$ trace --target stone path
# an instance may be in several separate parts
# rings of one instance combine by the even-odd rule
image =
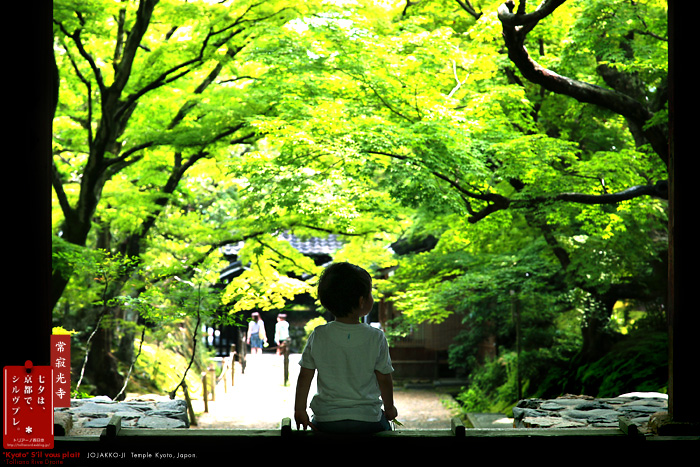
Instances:
[[[239,365],[235,365],[234,385],[220,383],[216,389],[215,400],[208,403],[209,412],[200,414],[197,420],[197,425],[189,428],[194,429],[277,429],[283,417],[293,418],[293,411],[295,387],[299,369],[298,363],[299,354],[291,354],[289,367],[290,371],[289,383],[286,387],[283,383],[283,357],[270,354],[248,355],[245,373],[241,374]],[[399,412],[398,420],[403,424],[402,429],[450,429],[450,420],[452,413],[442,401],[450,397],[432,389],[409,389],[395,388],[395,403]],[[196,400],[192,402],[196,412],[204,412],[204,404],[202,400]],[[310,397],[315,393],[315,384],[311,385]]]

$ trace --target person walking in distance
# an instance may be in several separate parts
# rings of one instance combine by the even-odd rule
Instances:
[[[277,355],[282,354],[281,350],[283,345],[287,345],[287,341],[289,340],[289,322],[286,321],[286,314],[280,313],[277,317],[277,322],[275,326],[275,334],[274,338],[277,348]]]
[[[251,354],[261,354],[263,345],[267,342],[264,323],[258,312],[252,312],[252,319],[249,323],[247,335],[247,342],[251,347]]]

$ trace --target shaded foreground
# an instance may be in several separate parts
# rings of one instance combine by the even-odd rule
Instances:
[[[220,465],[223,460],[233,464],[255,460],[286,461],[297,457],[308,458],[316,454],[334,454],[347,461],[360,460],[382,456],[389,462],[417,462],[447,455],[456,460],[469,458],[476,454],[492,459],[504,460],[533,457],[544,460],[543,456],[564,455],[570,458],[592,460],[643,460],[650,454],[661,454],[668,460],[689,453],[699,445],[700,437],[647,437],[623,428],[583,429],[467,429],[456,419],[452,419],[450,430],[400,430],[372,435],[340,436],[293,430],[290,418],[284,419],[276,430],[241,429],[237,430],[212,429],[145,430],[120,428],[118,417],[114,417],[101,437],[57,438],[55,448],[62,452],[77,454],[84,462],[67,462],[67,465],[123,465],[137,460],[139,465]]]
[[[622,421],[617,427],[588,429],[571,428],[567,429],[512,428],[512,424],[502,424],[503,428],[467,428],[439,401],[440,395],[432,391],[397,389],[397,405],[403,426],[393,431],[373,435],[338,436],[295,430],[291,416],[297,368],[294,359],[290,367],[290,384],[282,385],[281,357],[265,355],[257,359],[251,358],[244,375],[234,374],[234,387],[216,387],[215,400],[208,403],[208,413],[198,413],[198,426],[187,429],[149,430],[122,427],[120,416],[113,416],[105,429],[96,436],[56,436],[54,452],[66,454],[63,465],[124,465],[129,462],[145,465],[203,465],[238,464],[252,460],[263,462],[288,462],[297,458],[316,459],[315,455],[332,453],[347,461],[374,459],[393,463],[410,461],[412,465],[429,455],[430,462],[443,458],[468,460],[476,454],[500,461],[515,461],[529,457],[556,454],[578,459],[627,461],[646,458],[650,452],[664,455],[667,460],[699,446],[700,436],[646,436]],[[203,409],[203,401],[194,401],[198,412]]]

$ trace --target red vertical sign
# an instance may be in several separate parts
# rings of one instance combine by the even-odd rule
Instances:
[[[33,366],[31,361],[27,361],[24,366],[5,366],[3,374],[3,444],[5,449],[50,449],[54,446],[52,391],[52,368],[48,366]]]
[[[62,334],[51,335],[51,365],[53,369],[54,380],[53,383],[53,407],[70,407],[71,378],[70,367],[71,360],[70,349],[70,335]]]

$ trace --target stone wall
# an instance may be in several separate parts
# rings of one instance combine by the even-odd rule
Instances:
[[[513,408],[514,422],[514,428],[607,428],[618,427],[620,416],[624,417],[629,423],[636,425],[641,433],[647,432],[650,418],[655,413],[668,411],[667,395],[658,393],[631,393],[612,398],[594,398],[586,396],[564,396],[554,399],[526,399],[521,401]]]
[[[67,435],[77,435],[94,434],[105,428],[113,415],[121,416],[121,426],[126,428],[167,429],[190,428],[186,402],[178,399],[171,400],[166,397],[154,396],[143,396],[136,399],[121,401],[114,401],[104,395],[93,398],[85,399],[72,399],[70,408],[54,408],[54,423],[60,425],[60,431]]]

